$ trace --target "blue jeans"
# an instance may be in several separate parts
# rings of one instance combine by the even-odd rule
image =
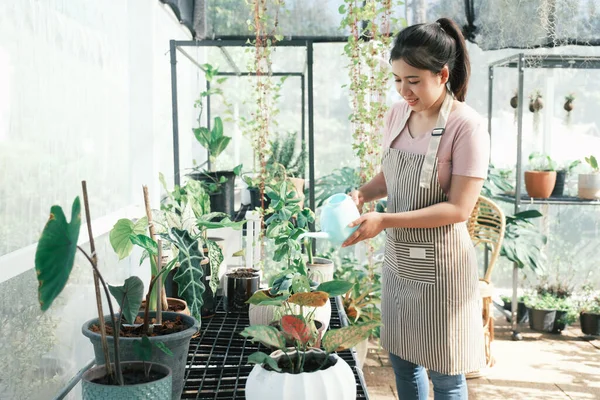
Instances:
[[[402,359],[395,355],[390,353],[389,355],[395,374],[399,400],[428,400],[429,380],[425,368]],[[433,383],[435,400],[468,400],[468,393],[466,381],[464,374],[458,375],[446,375],[430,370],[430,376]]]

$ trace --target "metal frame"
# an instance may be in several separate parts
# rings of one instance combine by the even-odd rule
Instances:
[[[308,119],[309,183],[309,205],[314,208],[315,200],[315,170],[314,163],[315,159],[314,144],[314,110],[313,87],[313,42],[344,42],[348,39],[344,37],[320,38],[300,38],[278,41],[277,47],[305,47],[307,52],[306,63],[306,73],[290,72],[283,72],[273,73],[274,76],[299,76],[301,81],[302,97],[302,140],[306,139],[306,129],[305,125],[306,115],[305,101],[308,103]],[[256,76],[256,73],[246,72],[241,72],[233,62],[226,51],[226,47],[248,47],[249,43],[247,37],[231,37],[230,39],[222,40],[184,41],[170,40],[171,85],[172,107],[174,170],[175,185],[179,185],[181,180],[180,171],[179,146],[178,106],[177,93],[177,52],[181,53],[195,65],[203,70],[202,66],[182,48],[189,47],[218,47],[223,51],[226,58],[236,72],[222,72],[217,75],[230,76]],[[207,118],[210,130],[210,95],[207,100]],[[305,99],[305,89],[307,89],[307,99]],[[207,88],[211,87],[207,81]]]
[[[518,95],[517,124],[517,150],[516,173],[515,196],[496,196],[497,199],[514,203],[514,213],[519,212],[522,204],[526,204],[589,205],[600,205],[600,201],[595,201],[576,199],[569,200],[564,198],[550,199],[532,199],[522,194],[520,181],[523,173],[522,158],[523,125],[524,93],[524,77],[525,69],[532,68],[552,69],[556,68],[567,69],[600,69],[600,57],[569,55],[528,55],[520,53],[501,59],[489,64],[488,74],[489,78],[488,109],[488,130],[491,138],[492,133],[493,93],[494,67],[518,68]],[[518,298],[517,294],[518,286],[518,267],[515,263],[513,267],[512,298],[512,340],[522,340],[517,319]]]

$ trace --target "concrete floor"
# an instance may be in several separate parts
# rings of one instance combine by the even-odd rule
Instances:
[[[497,363],[490,371],[486,377],[468,380],[469,400],[511,400],[516,399],[531,400],[578,399],[584,400],[600,399],[600,340],[588,341],[583,340],[581,331],[576,327],[570,327],[560,335],[543,334],[532,331],[523,326],[524,341],[512,342],[510,335],[510,327],[504,318],[498,315],[496,319],[495,338],[491,348]],[[371,400],[388,400],[397,399],[394,375],[386,352],[382,349],[378,349],[377,344],[371,343],[363,371]],[[433,391],[431,387],[429,398],[433,399]]]

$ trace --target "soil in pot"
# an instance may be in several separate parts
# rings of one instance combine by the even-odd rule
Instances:
[[[169,299],[168,297],[167,301],[168,305],[168,309],[162,311],[166,311],[180,313],[185,313],[186,315],[190,315],[187,305],[183,300],[177,299]],[[143,312],[145,309],[145,301],[144,299],[140,308],[140,312]],[[188,310],[186,314],[184,310]],[[176,301],[171,301],[173,300],[178,300]]]
[[[306,355],[303,368],[305,374],[319,370],[325,370],[336,365],[337,359],[329,355],[322,368],[320,368],[324,361],[326,354],[322,353],[310,353]],[[278,367],[280,367],[283,373],[290,373],[294,370],[290,362],[290,358],[292,363],[297,360],[297,354],[290,354],[290,357],[282,357],[277,360]],[[263,366],[266,370],[273,371],[268,365]]]
[[[150,373],[149,373],[147,378],[143,370],[142,370],[125,366],[123,369],[123,379],[125,385],[134,385],[138,384],[151,382],[156,381],[163,378],[169,374],[161,371],[157,371],[154,369],[150,369]],[[109,380],[107,375],[91,380],[91,382],[103,385],[112,385],[113,383]]]
[[[154,325],[152,332],[149,336],[161,336],[183,331],[189,328],[181,319],[180,317],[176,317],[174,321],[163,321],[163,325]],[[141,337],[141,333],[143,328],[143,318],[137,315],[135,322],[136,325],[121,325],[120,334],[121,337]],[[113,328],[111,324],[106,324],[106,334],[113,337]],[[92,332],[100,334],[100,329],[97,324],[93,324],[90,328]],[[156,322],[156,318],[151,318],[149,323],[153,324]]]

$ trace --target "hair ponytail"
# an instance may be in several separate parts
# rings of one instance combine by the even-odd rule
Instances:
[[[463,35],[459,27],[453,20],[446,18],[441,18],[436,21],[445,32],[454,39],[455,45],[455,53],[453,65],[449,64],[449,68],[451,68],[449,78],[450,86],[457,99],[464,102],[467,93],[468,83],[470,75],[470,59],[466,47],[466,43]]]
[[[465,41],[460,29],[455,22],[447,18],[440,18],[434,23],[412,25],[399,32],[391,52],[390,61],[402,59],[408,64],[419,69],[425,69],[437,74],[447,65],[449,69],[449,80],[450,88],[459,102],[465,100],[470,72],[470,63]]]

